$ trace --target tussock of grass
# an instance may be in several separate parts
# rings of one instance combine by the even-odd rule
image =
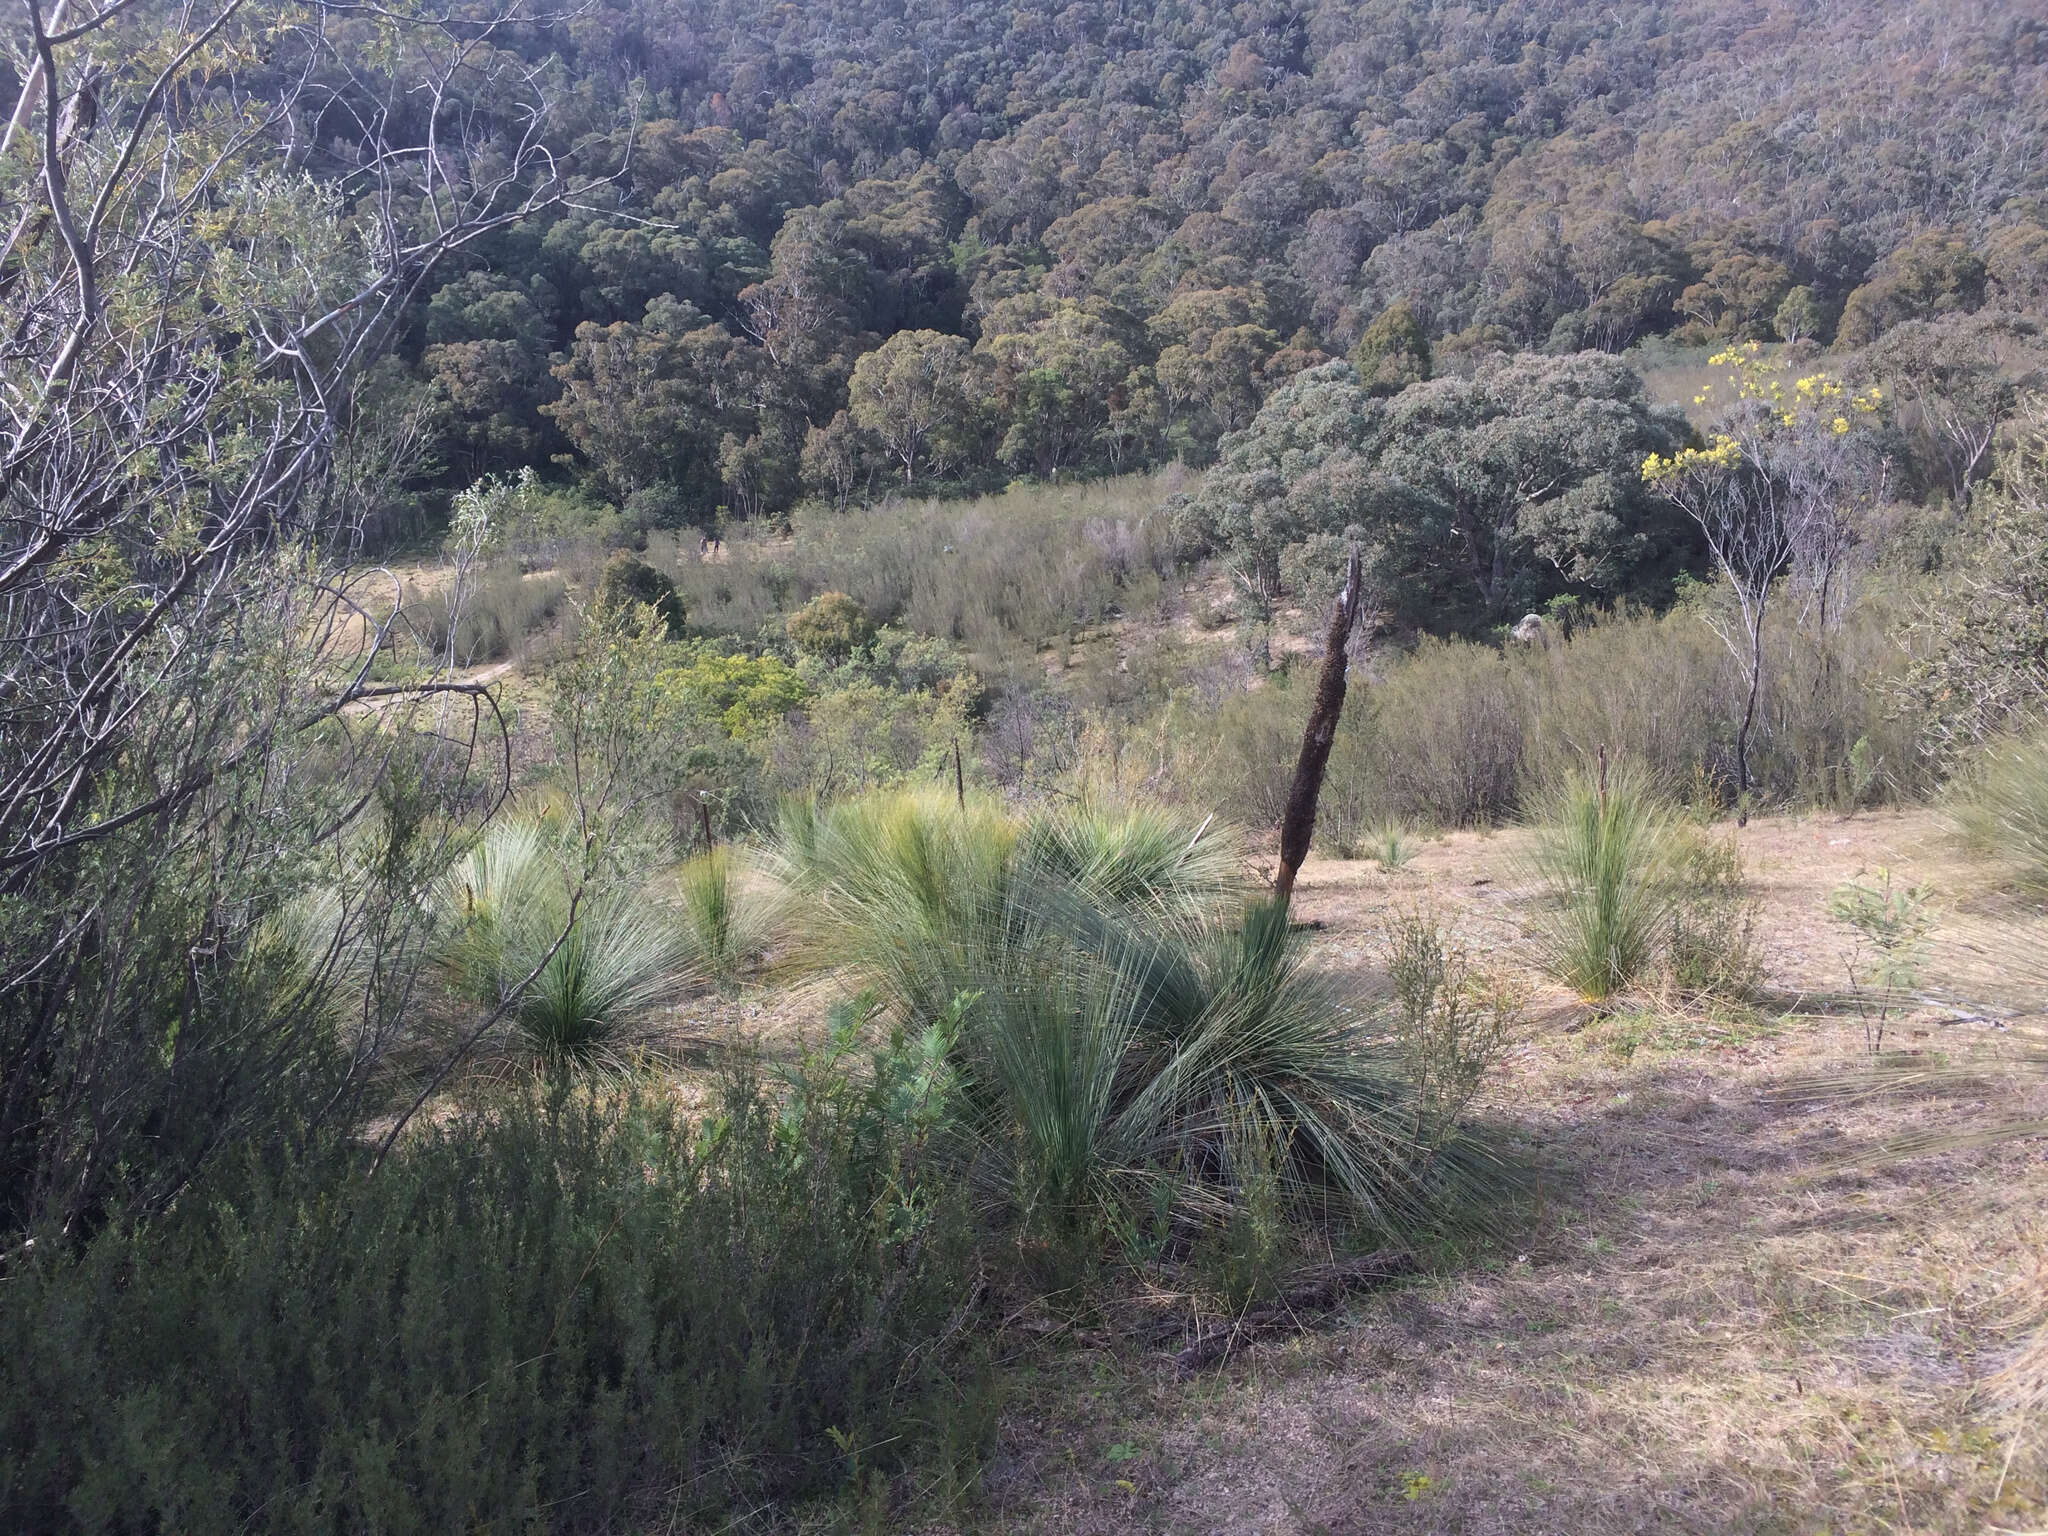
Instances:
[[[694,977],[728,984],[761,962],[783,919],[785,894],[775,881],[730,847],[720,847],[689,859],[676,874],[685,969]]]
[[[441,935],[438,959],[452,992],[476,1007],[492,1008],[504,1003],[530,974],[534,980],[513,1000],[508,1017],[523,1047],[548,1065],[617,1058],[631,1042],[633,1028],[668,993],[685,953],[672,916],[650,901],[635,883],[612,875],[576,880],[576,861],[559,828],[544,816],[512,815],[496,821],[472,850],[436,883],[431,894]]]
[[[1397,822],[1385,821],[1376,824],[1367,831],[1364,841],[1364,853],[1389,872],[1405,867],[1412,859],[1416,851],[1415,844],[1403,826]]]
[[[1575,771],[1535,801],[1533,820],[1537,828],[1529,860],[1551,903],[1540,928],[1546,967],[1588,1000],[1603,1000],[1639,981],[1647,974],[1677,906],[1676,840],[1672,816],[1634,771],[1623,767],[1607,774]]]
[[[2048,729],[2001,740],[1984,749],[1953,813],[1959,830],[1970,847],[2012,866],[2029,887],[2048,890]]]

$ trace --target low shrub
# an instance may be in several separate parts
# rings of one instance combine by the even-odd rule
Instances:
[[[1119,615],[1159,611],[1172,602],[1179,567],[1165,519],[1156,515],[1167,480],[1157,476],[1131,476],[1089,484],[1016,488],[1000,495],[953,501],[896,501],[840,513],[816,505],[798,509],[790,541],[753,528],[735,530],[724,557],[704,561],[650,541],[650,558],[669,562],[695,623],[721,634],[751,638],[825,592],[844,594],[877,624],[892,624],[969,648],[983,674],[1031,676],[1034,652],[1043,643]]]
[[[1609,771],[1603,766],[1598,772],[1583,770],[1570,774],[1534,803],[1535,833],[1529,860],[1549,903],[1540,928],[1546,967],[1588,1000],[1603,1000],[1646,977],[1672,919],[1679,889],[1673,821],[1638,770]]]
[[[2028,886],[2048,890],[2048,731],[2036,730],[2027,735],[1998,738],[1979,750],[1962,785],[1952,814],[1967,846],[2012,868]]]
[[[1742,685],[1741,670],[1699,612],[1682,608],[1666,615],[1624,614],[1580,623],[1544,648],[1426,640],[1409,653],[1377,656],[1360,668],[1333,746],[1317,827],[1318,846],[1331,851],[1361,847],[1368,829],[1381,821],[1440,827],[1496,824],[1528,813],[1533,792],[1605,749],[1633,764],[1652,790],[1669,799],[1727,803]],[[1879,601],[1823,632],[1786,619],[1768,632],[1768,683],[1752,759],[1752,777],[1767,802],[1824,805],[1843,811],[1925,793],[1931,786],[1929,762],[1916,751],[1913,727],[1887,709],[1889,681],[1903,662]],[[1248,826],[1277,826],[1308,706],[1306,693],[1278,679],[1203,711],[1194,699],[1177,699],[1179,745],[1168,791],[1187,803],[1219,805]]]
[[[1426,640],[1410,655],[1388,668],[1385,678],[1360,693],[1361,717],[1352,727],[1365,737],[1355,758],[1370,787],[1350,791],[1375,806],[1376,814],[1442,827],[1495,823],[1511,816],[1519,800],[1529,731],[1522,672],[1527,661],[1478,644]]]
[[[1763,979],[1759,904],[1749,885],[1735,838],[1679,823],[1676,834],[1679,886],[1673,900],[1663,959],[1669,983],[1681,999],[1741,1001],[1755,993]]]
[[[873,640],[876,626],[863,607],[846,593],[827,591],[813,598],[789,617],[786,626],[791,642],[804,654],[842,659]]]
[[[1384,939],[1384,966],[1393,989],[1396,1032],[1406,1060],[1408,1076],[1420,1108],[1418,1124],[1442,1132],[1452,1128],[1481,1085],[1486,1072],[1515,1039],[1522,1013],[1522,996],[1499,977],[1481,970],[1429,911],[1410,911],[1390,921]]]
[[[921,1122],[899,1110],[901,1073],[808,1071],[794,1091],[766,1099],[743,1071],[729,1078],[710,1118],[695,1126],[644,1102],[602,1107],[558,1089],[416,1131],[371,1175],[352,1142],[326,1143],[274,1164],[232,1160],[152,1227],[109,1227],[75,1257],[47,1244],[10,1257],[0,1336],[0,1528],[50,1533],[260,1529],[267,1532],[726,1529],[765,1503],[846,1487],[853,1461],[885,1470],[914,1455],[955,1470],[979,1448],[986,1400],[959,1326],[973,1301],[959,1202],[918,1177]]]
[[[596,598],[601,603],[617,607],[632,604],[647,604],[654,608],[671,637],[679,636],[685,628],[686,610],[672,579],[635,553],[622,550],[613,553],[604,563],[596,583]]]

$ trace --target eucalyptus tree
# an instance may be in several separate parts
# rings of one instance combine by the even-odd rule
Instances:
[[[1578,591],[1609,598],[1654,593],[1692,554],[1683,526],[1639,481],[1644,456],[1673,450],[1683,437],[1676,413],[1653,406],[1629,366],[1601,353],[1560,358],[1521,357],[1482,365],[1475,376],[1422,381],[1380,400],[1350,363],[1330,363],[1305,371],[1272,395],[1248,430],[1224,439],[1218,464],[1179,515],[1184,535],[1221,555],[1247,600],[1262,611],[1280,600],[1289,555],[1318,539],[1347,535],[1364,542],[1376,588],[1400,617],[1439,631],[1487,626],[1561,591]]]
[[[403,588],[352,568],[364,505],[418,453],[417,434],[365,418],[367,393],[400,316],[451,253],[588,185],[549,140],[551,72],[512,51],[518,15],[271,0],[12,0],[19,94],[0,141],[0,874],[0,1221],[82,1228],[119,1207],[166,1199],[215,1146],[290,1112],[316,1119],[345,1107],[408,991],[415,865],[455,830],[449,795],[476,781],[489,697],[453,677],[383,682],[378,659],[403,621]]]

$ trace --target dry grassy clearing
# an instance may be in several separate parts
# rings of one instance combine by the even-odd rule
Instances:
[[[1547,991],[1532,996],[1530,1033],[1502,1075],[1492,1112],[1524,1128],[1544,1166],[1542,1213],[1522,1242],[1368,1299],[1290,1340],[1253,1346],[1219,1373],[1185,1380],[1168,1359],[1121,1346],[1032,1348],[1016,1372],[977,1530],[1031,1532],[1787,1532],[2036,1530],[2048,1525],[2041,1433],[2022,1431],[1983,1388],[2014,1348],[2019,1313],[2048,1235],[2048,1187],[2040,1142],[1859,1169],[1856,1157],[1901,1131],[2027,1109],[2028,1087],[1993,1071],[1972,1086],[1881,1102],[1803,1100],[1787,1086],[1865,1058],[1863,1022],[1839,1000],[1850,942],[1824,905],[1837,882],[1886,868],[1941,892],[1960,932],[1999,901],[1987,875],[1954,856],[1932,814],[1764,819],[1740,835],[1763,900],[1772,1005],[1753,1012],[1691,1014],[1648,1000],[1600,1016]],[[1434,907],[1487,962],[1523,971],[1527,898],[1515,881],[1518,834],[1447,836],[1391,875],[1364,863],[1311,862],[1297,900],[1325,962],[1374,983],[1374,936],[1386,914],[1411,905]],[[1931,979],[1955,1004],[1916,1013],[1899,1044],[1924,1053],[1993,1056],[2017,1019],[2011,1001],[1987,996],[1969,955],[1944,945]]]

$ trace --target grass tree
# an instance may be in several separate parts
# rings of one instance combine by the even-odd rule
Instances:
[[[782,830],[781,858],[814,964],[840,966],[906,1028],[954,1019],[948,1051],[959,1083],[960,1125],[952,1149],[983,1198],[1030,1230],[1069,1236],[1129,1232],[1150,1221],[1197,1228],[1222,1222],[1269,1170],[1296,1214],[1344,1212],[1371,1231],[1409,1231],[1455,1199],[1497,1193],[1504,1172],[1488,1144],[1456,1128],[1470,1088],[1448,1100],[1421,1085],[1395,1025],[1355,1006],[1328,975],[1305,966],[1281,901],[1241,902],[1227,844],[1156,810],[1036,811],[1018,816],[971,798],[964,814],[944,795],[885,796],[792,815]],[[1475,1084],[1478,1072],[1460,1067],[1448,1079]]]
[[[1541,930],[1547,968],[1587,1000],[1603,1000],[1639,981],[1651,967],[1681,898],[1672,819],[1638,774],[1623,769],[1610,772],[1604,756],[1597,770],[1572,773],[1535,800],[1532,819],[1536,827],[1530,863],[1550,902]]]

